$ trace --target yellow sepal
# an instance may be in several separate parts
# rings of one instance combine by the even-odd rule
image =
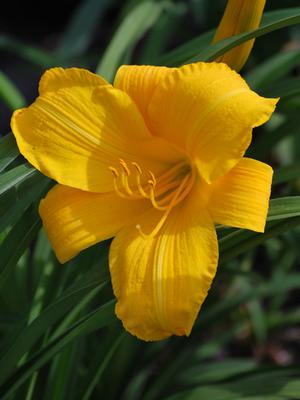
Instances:
[[[248,158],[243,158],[230,172],[211,185],[212,193],[208,202],[208,209],[215,222],[232,227],[244,228],[259,232],[264,231],[269,205],[273,172],[272,168],[268,165],[259,161]]]
[[[137,218],[139,214],[144,213],[146,209],[150,207],[150,203],[145,200],[130,200],[122,199],[113,192],[100,194],[87,192],[61,185],[56,185],[50,190],[45,198],[40,202],[39,211],[44,227],[57,257],[62,264],[77,255],[80,251],[109,238],[116,235],[118,231],[126,225],[131,223],[133,218]]]

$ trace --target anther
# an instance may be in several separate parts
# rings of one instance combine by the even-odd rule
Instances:
[[[118,178],[119,176],[119,174],[116,168],[110,166],[109,169],[111,171],[115,178]]]
[[[191,189],[194,183],[195,176],[193,170],[189,169],[186,163],[179,163],[168,170],[157,179],[152,171],[148,170],[147,173],[150,179],[147,180],[147,176],[144,175],[144,172],[137,162],[129,163],[135,170],[129,168],[125,160],[120,158],[119,161],[120,169],[109,167],[114,179],[114,187],[116,192],[120,197],[128,199],[140,199],[142,198],[149,199],[153,207],[158,210],[163,212],[161,218],[150,234],[145,234],[139,224],[136,225],[136,228],[144,238],[154,237],[160,231],[173,207],[174,207],[184,199]],[[136,172],[132,177],[132,171]]]
[[[139,175],[142,175],[142,171],[140,167],[136,162],[132,162],[132,164],[136,169]]]
[[[136,179],[137,187],[138,191],[142,197],[147,198],[149,197],[147,193],[143,189],[141,181],[142,171],[140,167],[137,162],[132,162],[132,164],[135,168],[137,173],[136,175]]]
[[[155,237],[160,230],[164,224],[173,207],[177,204],[178,204],[177,201],[181,194],[182,194],[182,190],[189,179],[189,176],[186,176],[181,183],[175,193],[173,198],[169,204],[168,207],[164,208],[165,212],[159,221],[150,234],[145,234],[142,230],[140,226],[139,229],[137,224],[136,226],[139,232],[144,239],[148,238],[152,238]]]
[[[152,179],[148,181],[148,183],[153,182],[153,186],[156,186],[157,182],[155,177],[153,173],[150,171],[148,171],[149,174],[151,178]]]
[[[131,175],[130,174],[130,171],[126,163],[123,159],[119,159],[120,164],[122,167],[127,176]]]
[[[113,177],[113,180],[114,188],[117,194],[122,198],[128,198],[128,196],[124,194],[120,191],[118,187],[117,180],[119,176],[119,174],[117,170],[113,167],[109,167],[109,169],[112,173]]]

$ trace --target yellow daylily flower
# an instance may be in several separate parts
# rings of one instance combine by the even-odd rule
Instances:
[[[249,1],[245,0],[228,0],[226,8],[213,40],[213,44],[222,40],[238,34],[250,31],[259,27],[266,1],[267,0],[253,0]],[[252,39],[232,49],[216,59],[216,61],[225,63],[237,71],[240,71],[246,62],[251,52],[255,40]]]
[[[33,104],[14,113],[11,126],[21,152],[34,167],[59,182],[40,203],[40,216],[58,258],[63,264],[82,250],[102,240],[114,237],[110,250],[109,263],[113,287],[117,300],[116,313],[128,331],[145,340],[158,340],[173,335],[189,335],[197,315],[215,275],[218,261],[218,250],[215,223],[262,232],[266,222],[273,168],[263,163],[243,156],[251,141],[252,129],[266,122],[274,111],[277,99],[265,99],[253,92],[238,74],[222,63],[198,63],[176,68],[141,66],[123,66],[118,70],[113,87],[100,77],[85,70],[54,68],[44,73],[39,86],[39,96]]]

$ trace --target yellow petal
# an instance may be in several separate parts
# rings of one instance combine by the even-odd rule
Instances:
[[[267,0],[253,0],[249,1],[241,0],[228,0],[226,8],[222,19],[219,25],[212,43],[215,43],[235,35],[250,31],[259,27],[266,1]],[[249,56],[254,43],[254,39],[246,42],[234,48],[223,55],[216,59],[216,61],[225,63],[237,71],[240,71],[246,62]]]
[[[86,192],[61,185],[55,185],[48,193],[45,199],[41,200],[39,210],[43,223],[45,229],[59,261],[63,263],[74,257],[78,253],[82,250],[91,246],[96,243],[114,236],[123,226],[132,222],[132,218],[144,212],[149,207],[149,203],[144,200],[125,200],[118,197],[113,193],[94,193]]]
[[[209,201],[209,211],[216,223],[222,224],[233,227],[244,228],[259,232],[264,231],[268,209],[273,171],[269,165],[249,158],[243,158],[231,171],[212,185],[212,194]]]
[[[100,78],[84,70],[74,68],[65,70],[59,68],[46,72],[40,83],[40,95],[30,107],[15,112],[12,118],[12,129],[15,135],[21,152],[27,160],[43,173],[60,183],[80,189],[95,192],[104,192],[113,190],[113,181],[109,166],[116,166],[120,157],[136,162],[148,159],[149,147],[153,146],[153,138],[149,132],[138,109],[132,99],[125,93],[107,84]],[[161,149],[162,145],[158,143],[155,147],[156,151],[151,156],[162,154],[163,158],[167,159],[169,152]]]
[[[137,66],[123,65],[118,70],[114,82],[114,86],[126,92],[135,102],[147,122],[148,120],[147,109],[155,89],[161,82],[166,75],[172,70],[172,68],[151,66]]]
[[[156,134],[176,144],[187,151],[194,160],[202,177],[209,183],[226,173],[242,158],[251,140],[252,128],[267,122],[274,110],[278,99],[268,99],[261,97],[251,90],[243,79],[226,65],[219,63],[197,63],[184,66],[171,72],[156,89],[149,107],[149,114],[153,128]]]
[[[65,69],[57,67],[58,68],[52,68],[46,71],[42,76],[39,83],[39,95],[45,94],[48,92],[56,92],[60,89],[64,87],[71,87],[76,86],[78,91],[80,87],[91,87],[89,88],[105,85],[110,85],[107,81],[98,75],[92,73],[85,69],[75,68],[69,68]]]
[[[207,211],[199,206],[198,194],[195,190],[187,199],[172,211],[159,234],[153,238],[142,238],[134,225],[120,231],[112,243],[109,260],[114,292],[117,298],[116,314],[121,319],[126,330],[140,338],[149,341],[162,339],[172,335],[189,335],[200,308],[207,294],[216,271],[218,255],[217,242],[215,231],[212,220]],[[137,220],[143,231],[149,233],[161,216],[157,211],[152,210]]]

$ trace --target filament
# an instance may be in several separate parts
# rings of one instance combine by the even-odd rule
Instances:
[[[190,190],[194,182],[193,178],[185,188],[185,186],[188,181],[191,178],[188,174],[182,181],[180,185],[177,190],[176,190],[173,198],[166,209],[165,213],[163,215],[157,224],[151,232],[150,234],[145,234],[142,230],[140,224],[137,224],[136,227],[140,234],[144,239],[150,239],[156,236],[157,235],[164,224],[167,218],[174,206],[178,204],[186,195]],[[183,188],[183,193],[182,191]]]
[[[136,162],[130,162],[134,170],[133,174],[125,160],[119,159],[120,168],[108,167],[113,176],[113,183],[116,194],[122,198],[129,199],[148,199],[154,208],[164,213],[161,218],[150,234],[145,234],[139,224],[135,225],[142,237],[147,238],[152,238],[160,231],[172,209],[184,199],[190,191],[195,181],[195,174],[194,169],[189,166],[186,162],[181,162],[171,167],[164,173],[157,177],[149,170],[146,171],[150,178],[143,184],[142,177],[146,178],[140,165]]]

